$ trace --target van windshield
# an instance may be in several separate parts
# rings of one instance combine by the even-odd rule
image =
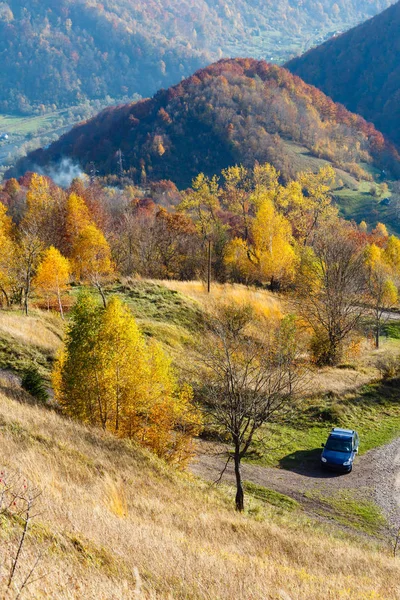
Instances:
[[[327,450],[339,452],[344,452],[348,453],[352,451],[352,444],[351,440],[346,440],[330,437],[329,437],[325,446],[326,451]]]

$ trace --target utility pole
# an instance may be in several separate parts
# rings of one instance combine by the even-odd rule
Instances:
[[[208,242],[208,260],[207,279],[207,292],[210,293],[211,289],[211,270],[212,266],[211,253],[211,239],[209,239]]]
[[[119,177],[122,178],[123,174],[123,154],[120,148],[117,152],[118,169],[119,173]]]

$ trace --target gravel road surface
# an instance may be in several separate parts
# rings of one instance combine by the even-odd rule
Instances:
[[[247,464],[243,463],[242,470],[243,479],[293,497],[311,510],[313,502],[304,494],[309,491],[316,491],[323,496],[330,496],[339,490],[343,491],[350,490],[361,498],[372,500],[380,507],[388,522],[394,528],[400,528],[400,436],[387,445],[372,450],[361,456],[356,458],[352,472],[348,474],[338,474],[322,471],[319,464],[318,455],[314,462],[297,465],[295,470],[290,470]],[[198,455],[191,467],[192,472],[206,480],[216,481],[225,465],[226,460],[217,451],[215,445],[207,442],[200,442]],[[232,464],[230,464],[223,476],[222,481],[229,482],[234,482],[234,474]]]

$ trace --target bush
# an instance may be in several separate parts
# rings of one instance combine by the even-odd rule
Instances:
[[[380,372],[382,379],[388,379],[397,376],[400,372],[400,357],[397,355],[384,355],[379,358],[377,363],[377,367]]]
[[[24,373],[22,380],[22,387],[36,399],[43,403],[47,403],[49,396],[45,382],[43,378],[36,367],[29,367]]]
[[[313,362],[318,366],[334,365],[339,361],[342,356],[342,348],[339,346],[335,348],[332,345],[328,337],[324,331],[315,331],[310,342],[310,349]]]

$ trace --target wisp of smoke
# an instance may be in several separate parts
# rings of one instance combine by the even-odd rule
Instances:
[[[77,178],[84,179],[86,176],[79,164],[75,163],[69,158],[64,157],[60,162],[55,165],[50,165],[46,167],[38,167],[34,169],[37,172],[42,175],[46,175],[52,179],[56,185],[65,188],[69,187],[72,181]]]

